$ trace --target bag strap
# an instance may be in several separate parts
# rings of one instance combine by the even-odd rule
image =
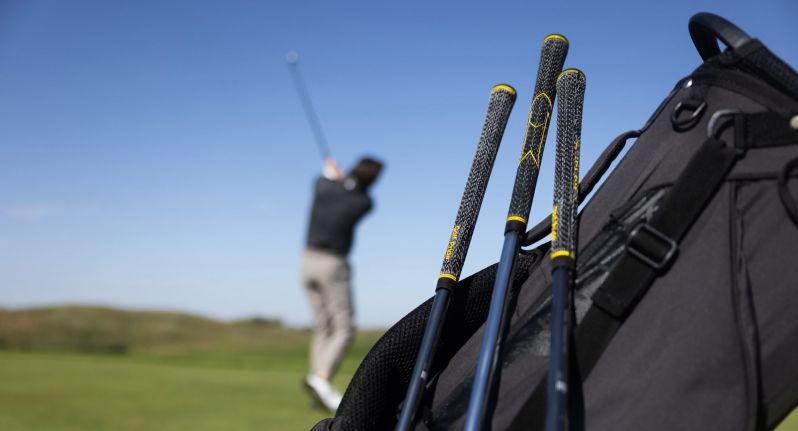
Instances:
[[[737,50],[753,39],[742,30],[727,20],[719,16],[710,13],[702,12],[691,17],[688,27],[690,35],[696,48],[704,61],[721,53],[718,43],[719,38],[730,50]]]
[[[626,252],[603,284],[592,296],[593,304],[575,331],[581,375],[586,378],[610,341],[625,320],[645,294],[655,278],[665,272],[678,252],[678,245],[710,200],[732,166],[750,148],[761,148],[798,143],[798,130],[789,128],[789,120],[770,112],[750,114],[744,114],[730,111],[717,111],[712,120],[728,117],[735,128],[734,144],[730,145],[717,137],[714,128],[716,121],[710,121],[710,135],[691,159],[668,193],[660,208],[647,223],[642,223],[633,229],[627,241]]]
[[[798,111],[792,118],[786,119],[775,113],[767,111],[758,113],[748,114],[736,114],[734,118],[736,130],[739,134],[736,138],[738,142],[743,142],[746,148],[754,148],[780,146],[794,144],[798,135]]]
[[[659,271],[666,267],[676,255],[678,242],[701,211],[736,159],[737,150],[710,136],[693,157],[669,193],[659,210],[649,222],[639,225],[630,234],[626,252],[605,282],[593,295],[593,304],[575,330],[575,355],[577,359],[577,372],[583,382],[633,308],[646,292]],[[546,408],[545,381],[538,385],[520,415],[524,419],[516,418],[514,425],[524,423],[537,425],[530,429],[543,429],[539,425],[543,423],[542,414]],[[577,386],[582,382],[573,381],[572,385]],[[674,218],[667,220],[666,215]]]
[[[659,208],[649,221],[638,225],[630,232],[625,252],[602,285],[592,296],[593,304],[575,329],[575,352],[578,368],[569,372],[581,378],[571,380],[574,392],[581,393],[581,382],[585,381],[614,336],[657,277],[666,272],[678,253],[678,246],[737,160],[743,156],[748,148],[759,148],[798,143],[798,130],[784,128],[790,121],[772,113],[743,114],[736,111],[722,110],[716,112],[710,122],[708,137],[690,160],[667,194]],[[545,375],[512,423],[510,430],[542,429],[546,402]],[[732,145],[717,137],[718,132],[730,126],[735,126]],[[764,124],[775,124],[780,121],[779,131],[764,133]]]

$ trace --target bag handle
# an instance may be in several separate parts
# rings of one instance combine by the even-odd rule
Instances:
[[[688,26],[691,37],[696,48],[703,60],[705,60],[721,53],[718,43],[718,39],[720,40],[732,50],[737,50],[753,39],[738,27],[727,20],[717,15],[705,12],[701,12],[691,17]]]
[[[614,139],[601,154],[580,183],[577,201],[579,204],[587,197],[600,180],[623,149],[627,141],[630,139],[639,137],[648,126],[647,124],[643,129],[637,130],[631,130],[623,133]],[[552,219],[550,214],[526,233],[522,240],[522,245],[527,246],[537,242],[551,232]]]

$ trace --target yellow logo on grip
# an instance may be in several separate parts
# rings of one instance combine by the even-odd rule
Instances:
[[[553,242],[557,240],[558,217],[558,205],[554,205],[552,213],[552,240]]]
[[[579,138],[575,141],[574,150],[573,176],[573,189],[578,192],[579,184],[579,156],[580,140]]]
[[[551,98],[545,93],[540,92],[533,100],[529,116],[527,132],[524,138],[524,146],[522,150],[522,154],[519,161],[519,165],[523,163],[526,158],[531,158],[537,167],[540,168],[540,160],[543,144],[546,138],[547,129],[553,105]],[[541,134],[536,147],[532,146],[526,151],[526,144],[530,130],[538,129],[543,126]],[[535,110],[538,105],[539,101],[546,102],[547,106],[542,104],[542,109],[545,109],[545,117],[542,123],[533,123]]]
[[[459,231],[460,229],[460,225],[455,225],[452,232],[448,246],[446,251],[444,260],[449,261],[452,256],[454,247],[458,238]]]

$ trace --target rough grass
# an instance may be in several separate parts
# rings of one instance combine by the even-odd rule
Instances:
[[[250,347],[256,348],[270,341],[275,330],[282,330],[278,321],[263,319],[251,319],[234,322],[222,322],[190,314],[171,312],[131,311],[100,307],[62,306],[12,311],[0,309],[0,348],[19,350],[113,353],[139,353],[153,351],[183,350],[187,348]],[[295,338],[301,335],[289,334]]]
[[[177,313],[132,312],[102,308],[60,307],[23,311],[0,311],[0,418],[0,429],[5,430],[197,430],[306,430],[328,414],[308,408],[308,398],[300,387],[300,380],[306,371],[309,331],[283,328],[276,322],[268,322],[262,319],[228,323]],[[342,391],[362,358],[382,332],[360,332],[352,350],[343,363],[335,384]],[[794,413],[779,427],[778,431],[798,431],[798,414]]]

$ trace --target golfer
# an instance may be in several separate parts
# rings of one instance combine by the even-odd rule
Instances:
[[[351,287],[351,270],[347,257],[352,246],[355,226],[372,207],[372,200],[367,191],[382,171],[382,162],[369,158],[362,158],[347,175],[343,175],[335,160],[329,157],[324,163],[323,175],[316,180],[307,238],[307,246],[303,257],[302,270],[303,283],[308,296],[315,322],[310,349],[310,372],[303,381],[314,401],[320,403],[332,413],[336,412],[342,396],[331,386],[331,381],[354,338],[353,309]]]

